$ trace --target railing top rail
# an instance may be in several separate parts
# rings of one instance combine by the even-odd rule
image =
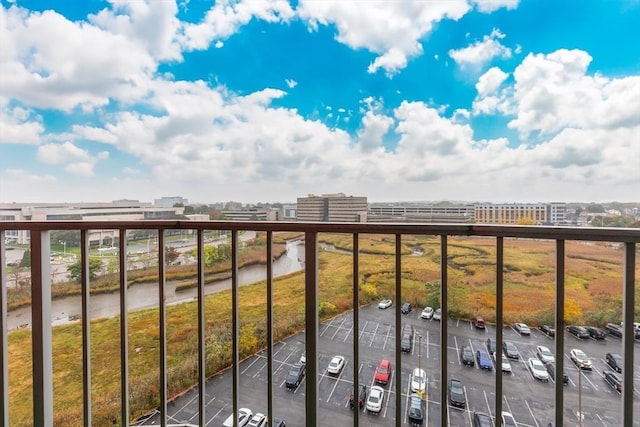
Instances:
[[[425,235],[474,236],[539,239],[640,243],[640,228],[618,228],[545,226],[495,225],[473,224],[403,223],[353,223],[319,222],[217,221],[164,220],[138,220],[122,221],[0,221],[0,231],[9,230],[127,230],[153,229],[168,230],[172,229],[183,230],[248,230],[255,231],[341,233]]]

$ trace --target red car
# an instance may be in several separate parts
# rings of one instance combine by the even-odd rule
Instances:
[[[388,384],[391,374],[391,364],[389,360],[383,359],[379,363],[376,369],[375,375],[374,377],[375,383],[383,384],[384,385]]]
[[[483,329],[485,328],[485,323],[484,319],[480,316],[476,316],[472,321],[473,324],[476,328]]]

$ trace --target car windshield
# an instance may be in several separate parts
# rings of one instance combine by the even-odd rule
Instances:
[[[621,365],[622,363],[622,357],[618,355],[614,355],[613,358],[616,363],[616,364]]]
[[[470,349],[467,347],[466,346],[463,350],[463,354],[466,356],[467,356],[471,357],[472,353]]]
[[[289,375],[292,376],[297,376],[299,371],[298,370],[297,368],[292,368],[291,370],[290,368]]]
[[[586,354],[580,350],[576,350],[575,353],[576,357],[582,359],[586,359]]]
[[[379,399],[377,395],[373,395],[372,393],[369,398],[369,402],[374,404],[378,403]]]
[[[459,382],[453,382],[451,385],[451,392],[455,394],[463,394],[463,390]]]
[[[507,350],[511,351],[515,351],[516,349],[515,345],[511,343],[506,343],[505,346]]]
[[[541,348],[540,351],[541,354],[545,356],[551,356],[552,354],[549,349],[545,348]]]

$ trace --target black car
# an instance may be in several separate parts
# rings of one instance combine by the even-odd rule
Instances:
[[[550,376],[552,377],[554,381],[556,380],[555,375],[555,364],[553,363],[547,363],[546,362],[545,367]],[[569,382],[569,378],[567,374],[563,373],[563,384],[568,386]]]
[[[614,372],[606,370],[605,369],[602,373],[603,375],[603,379],[613,388],[620,393],[622,392],[622,379]]]
[[[460,408],[465,408],[466,404],[466,400],[463,385],[461,381],[457,379],[453,378],[449,380],[448,388],[449,400],[450,405]]]
[[[519,353],[516,346],[513,343],[505,341],[504,343],[503,341],[503,351],[505,355],[509,358],[514,359],[519,359],[520,357]]]
[[[401,340],[401,352],[411,352],[412,347],[413,335],[413,327],[409,324],[405,324],[402,331]]]
[[[590,337],[597,340],[604,340],[606,335],[604,331],[599,328],[590,326],[584,326],[584,327],[587,331],[588,332]]]
[[[612,323],[606,323],[605,328],[606,332],[613,336],[617,337],[622,338],[623,332],[622,334],[622,329],[619,325]]]
[[[401,308],[401,312],[404,314],[407,314],[412,311],[412,307],[410,303],[404,303]]]
[[[539,328],[540,331],[550,337],[555,337],[555,328],[549,325],[541,325]]]
[[[412,393],[409,399],[408,418],[410,425],[422,425],[424,421],[424,401],[417,393]]]
[[[273,421],[273,427],[286,427],[285,421],[277,418],[276,417]]]
[[[496,349],[496,340],[491,338],[488,338],[486,341],[486,345],[488,352],[492,355],[495,353]]]
[[[460,350],[460,357],[461,361],[464,365],[472,367],[475,366],[475,359],[472,351],[470,347],[468,346],[462,346]]]
[[[289,369],[285,382],[287,388],[292,389],[296,388],[301,382],[304,377],[305,373],[305,365],[295,365]]]
[[[589,338],[590,337],[589,333],[584,327],[575,325],[569,325],[571,326],[567,326],[567,331],[572,334],[578,338],[583,339]]]
[[[622,357],[618,354],[614,353],[606,353],[605,358],[606,363],[613,369],[617,372],[620,373],[622,372],[623,361]]]
[[[490,416],[485,413],[481,412],[474,412],[473,417],[473,427],[493,427],[493,422]]]

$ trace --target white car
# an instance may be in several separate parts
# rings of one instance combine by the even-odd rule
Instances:
[[[392,305],[392,301],[388,299],[386,299],[379,302],[378,307],[380,309],[384,309],[388,308]]]
[[[552,352],[545,346],[537,346],[536,350],[536,354],[537,356],[544,364],[549,363],[555,363],[555,358]]]
[[[247,408],[240,408],[238,411],[238,427],[242,427],[246,426],[250,419],[252,418],[253,414],[251,410]],[[233,413],[223,422],[223,427],[233,427]]]
[[[260,413],[255,413],[247,425],[247,427],[266,427],[267,423],[267,419],[265,414]]]
[[[306,354],[303,353],[300,357],[299,362],[302,365],[306,365]]]
[[[516,422],[512,414],[508,412],[504,411],[503,410],[501,414],[502,416],[502,426],[505,427],[518,427]]]
[[[344,357],[337,355],[331,359],[331,360],[328,366],[327,371],[329,374],[338,375],[341,371],[344,365],[345,361]]]
[[[433,320],[437,320],[440,321],[441,319],[441,309],[439,308],[437,309],[436,309],[432,317]]]
[[[419,368],[414,368],[411,379],[411,392],[424,392],[426,388],[426,374],[424,370]]]
[[[501,356],[502,360],[501,368],[502,372],[512,373],[512,368],[510,364],[509,360],[503,352]],[[494,361],[494,365],[497,366],[496,353],[495,351],[492,355]]]
[[[530,334],[530,329],[526,324],[522,323],[514,323],[513,327],[520,335],[529,336]]]
[[[543,363],[538,359],[533,357],[528,359],[528,364],[531,372],[534,378],[544,381],[549,381],[549,375]]]
[[[577,367],[584,370],[592,371],[592,364],[590,360],[586,354],[582,350],[578,349],[572,349],[570,352],[570,358]]]
[[[435,310],[431,307],[426,307],[422,310],[421,317],[423,319],[425,319],[429,320],[433,317],[434,311]]]
[[[372,386],[368,395],[366,403],[366,410],[369,412],[379,413],[381,411],[384,398],[384,389],[379,386]]]

